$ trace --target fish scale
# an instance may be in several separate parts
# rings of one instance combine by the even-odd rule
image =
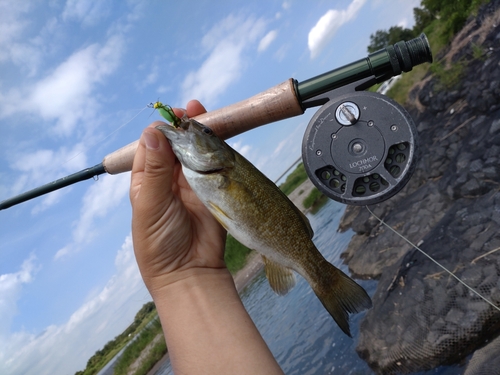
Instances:
[[[184,175],[191,188],[202,202],[231,235],[247,247],[258,252],[263,256],[266,275],[272,289],[279,294],[286,294],[295,284],[294,270],[305,278],[321,302],[343,331],[350,336],[349,313],[355,313],[371,307],[371,301],[364,289],[324,258],[312,241],[313,233],[308,220],[278,187],[246,159],[213,133],[209,128],[192,119],[184,118],[173,126],[163,125],[157,127],[167,137],[175,154],[181,163]]]

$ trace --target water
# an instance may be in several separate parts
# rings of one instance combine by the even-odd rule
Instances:
[[[242,301],[275,357],[286,374],[315,375],[335,374],[356,375],[373,374],[367,364],[357,356],[355,349],[359,330],[359,324],[365,312],[351,316],[351,330],[353,340],[343,333],[323,307],[305,280],[298,276],[296,286],[285,296],[277,296],[271,289],[262,271],[241,293]],[[353,234],[352,230],[341,233],[336,232],[345,206],[330,200],[316,215],[307,215],[315,231],[314,242],[326,259],[349,275],[347,268],[340,259],[340,255],[346,248]],[[457,368],[443,368],[419,374],[436,374],[443,375],[460,373]],[[356,280],[372,296],[376,288],[376,281]],[[168,360],[154,375],[168,375],[173,374]]]

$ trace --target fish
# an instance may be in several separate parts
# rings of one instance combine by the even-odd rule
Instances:
[[[349,314],[356,313],[372,307],[372,302],[366,291],[348,276],[325,259],[312,241],[313,231],[307,218],[288,198],[279,188],[252,164],[224,141],[215,135],[211,129],[195,120],[184,117],[173,125],[161,125],[157,127],[167,138],[175,155],[182,165],[182,171],[190,187],[221,225],[239,242],[261,254],[263,259],[266,275],[270,286],[278,295],[285,295],[296,283],[294,271],[305,278],[320,301],[344,333],[352,338],[349,323]]]

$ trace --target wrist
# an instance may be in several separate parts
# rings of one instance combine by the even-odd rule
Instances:
[[[178,295],[185,296],[187,291],[196,290],[209,290],[213,288],[228,287],[235,288],[232,276],[226,267],[215,268],[195,267],[169,273],[169,274],[149,279],[144,278],[147,287],[156,304],[164,301],[178,298]]]

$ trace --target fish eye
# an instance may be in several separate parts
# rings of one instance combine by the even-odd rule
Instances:
[[[202,131],[206,134],[208,135],[212,135],[213,133],[213,132],[210,128],[206,127],[204,127]]]

